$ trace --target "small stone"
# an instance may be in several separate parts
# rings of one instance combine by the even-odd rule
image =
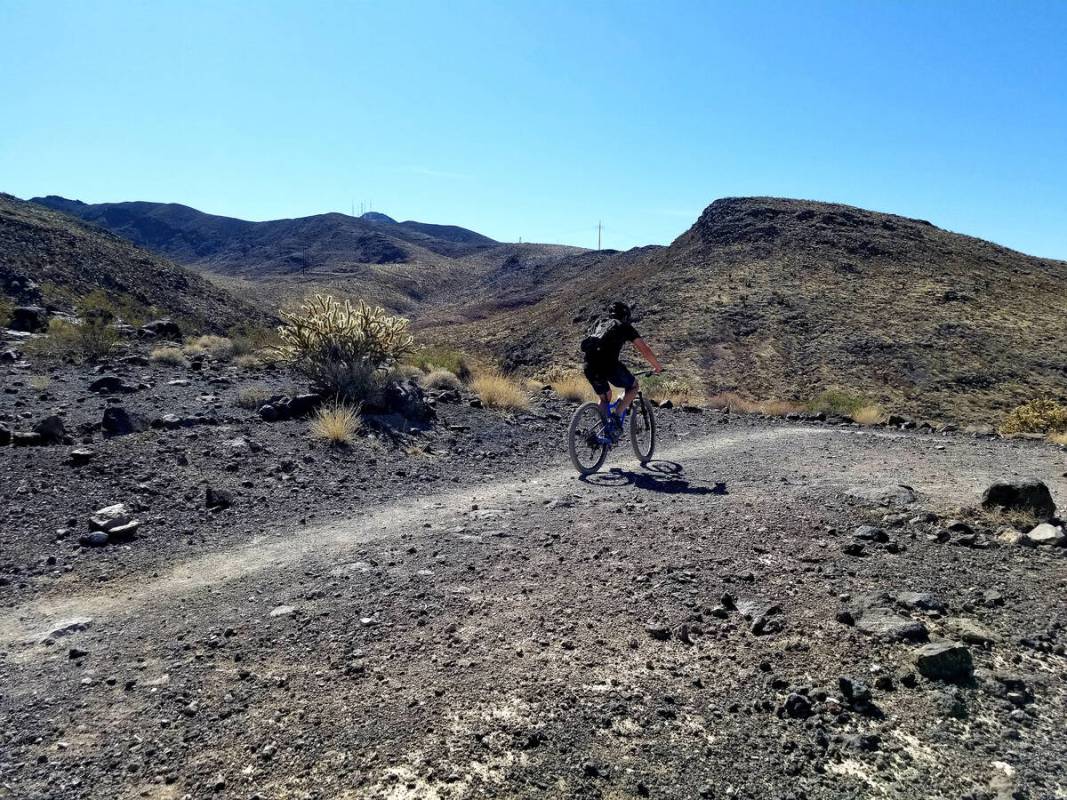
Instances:
[[[296,610],[295,606],[287,605],[280,605],[271,610],[269,614],[270,617],[279,617],[293,614]]]
[[[1067,542],[1067,538],[1061,528],[1048,523],[1043,523],[1038,525],[1026,534],[1022,539],[1028,544],[1035,546],[1062,546]]]
[[[646,633],[653,639],[659,641],[666,641],[670,639],[672,634],[671,629],[667,626],[661,623],[649,622],[645,627]]]
[[[233,505],[234,499],[231,491],[208,486],[206,490],[205,497],[205,504],[208,509],[217,510],[226,509]]]
[[[811,716],[812,712],[812,706],[811,701],[807,696],[797,693],[790,693],[787,698],[781,709],[781,713],[790,718],[806,718]]]

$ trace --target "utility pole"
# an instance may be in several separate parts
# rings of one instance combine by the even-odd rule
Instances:
[[[597,251],[601,250],[601,235],[602,225],[600,221],[598,221],[597,232]]]

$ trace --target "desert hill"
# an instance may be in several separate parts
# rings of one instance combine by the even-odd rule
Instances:
[[[1035,394],[1067,395],[1067,263],[1028,256],[992,243],[937,228],[929,222],[828,203],[772,198],[728,198],[711,203],[692,227],[666,248],[646,248],[591,260],[588,267],[540,289],[542,298],[530,306],[507,309],[464,325],[455,325],[462,303],[423,320],[425,335],[459,342],[474,342],[509,366],[536,372],[550,363],[577,365],[577,342],[587,324],[612,298],[623,297],[638,304],[642,332],[676,371],[698,379],[708,391],[733,390],[758,398],[805,400],[828,388],[842,389],[918,415],[983,422]]]
[[[266,319],[265,315],[191,271],[133,245],[124,239],[83,223],[71,217],[0,193],[0,294],[17,303],[43,303],[68,312],[77,299],[99,289],[106,291],[117,302],[144,307],[148,310],[189,321],[195,329],[221,331],[240,323]]]
[[[371,212],[359,218],[334,212],[301,218],[255,222],[208,214],[183,205],[170,203],[134,202],[90,204],[55,196],[34,198],[30,201],[77,217],[186,265],[221,274],[255,278],[270,275],[345,270],[356,264],[398,264],[420,261],[435,262],[437,257],[458,258],[496,245],[496,241],[461,227],[413,222],[398,222],[383,214]]]

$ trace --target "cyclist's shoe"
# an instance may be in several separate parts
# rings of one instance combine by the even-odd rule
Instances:
[[[614,414],[609,414],[609,418],[605,432],[611,439],[612,444],[617,443],[623,432],[623,424],[621,419]]]

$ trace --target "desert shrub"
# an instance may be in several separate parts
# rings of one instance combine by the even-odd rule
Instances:
[[[31,376],[28,381],[30,386],[36,391],[41,392],[47,391],[51,384],[51,379],[47,376],[39,376]]]
[[[111,317],[104,315],[95,315],[75,321],[59,318],[51,318],[46,335],[29,342],[26,347],[27,351],[35,355],[47,358],[68,359],[77,361],[101,359],[110,353],[111,349],[118,341],[118,333],[110,325]]]
[[[234,347],[232,341],[228,338],[215,335],[203,335],[188,340],[183,349],[187,356],[205,355],[216,360],[227,361],[234,356]]]
[[[358,406],[351,405],[343,402],[334,402],[320,407],[312,418],[310,430],[312,437],[325,441],[334,446],[342,446],[351,444],[353,437],[361,429],[361,423]]]
[[[579,402],[596,399],[596,395],[587,379],[582,375],[575,373],[568,373],[551,382],[554,391],[563,399],[574,402]]]
[[[854,417],[858,410],[870,405],[870,401],[865,397],[840,389],[835,388],[823,391],[806,404],[809,411],[823,413],[829,416],[849,416]]]
[[[415,366],[427,373],[440,369],[446,370],[454,374],[463,382],[469,381],[471,377],[471,372],[467,357],[460,350],[439,346],[428,346],[420,349],[410,355],[406,362]]]
[[[462,383],[458,377],[453,373],[445,369],[435,369],[427,374],[421,379],[421,383],[424,388],[433,389],[447,389],[459,391],[462,387]]]
[[[373,307],[361,301],[355,306],[348,301],[340,302],[328,295],[317,295],[306,301],[297,311],[281,313],[285,324],[278,329],[282,343],[277,349],[287,363],[319,386],[350,399],[363,400],[368,396],[363,393],[380,382],[379,373],[390,368],[399,360],[413,351],[413,340],[409,332],[409,321],[403,318],[389,315],[380,307]]]
[[[97,289],[78,299],[73,303],[78,316],[84,319],[94,316],[101,316],[106,317],[109,323],[115,320],[120,320],[131,325],[142,325],[151,315],[151,309],[127,295],[110,294],[101,289]]]
[[[701,397],[701,392],[698,386],[691,380],[682,376],[658,374],[648,376],[640,379],[640,385],[644,395],[654,401],[659,402],[669,400],[676,405],[692,404]]]
[[[528,407],[529,399],[526,393],[518,382],[500,372],[488,372],[475,376],[471,386],[485,407],[506,410],[522,410]]]
[[[1038,398],[1016,408],[1008,415],[1001,427],[1001,433],[1007,434],[1026,433],[1058,433],[1067,432],[1067,407],[1049,398]]]
[[[237,399],[237,405],[242,408],[253,410],[260,408],[269,398],[273,396],[273,392],[268,388],[264,386],[250,386],[240,390]]]
[[[417,382],[421,382],[425,374],[421,369],[413,365],[401,363],[393,366],[390,371],[394,379],[399,380],[412,380]]]
[[[1062,446],[1067,446],[1067,432],[1056,432],[1048,434],[1048,439],[1051,443]]]
[[[786,400],[754,400],[746,398],[734,392],[721,392],[712,396],[709,401],[710,407],[735,413],[746,414],[762,414],[768,416],[784,416],[804,410],[797,403]]]
[[[258,369],[264,365],[257,355],[253,354],[243,354],[235,357],[234,363],[238,368],[246,370],[251,370]]]
[[[281,339],[276,329],[269,327],[252,325],[245,323],[229,329],[229,338],[232,343],[233,355],[239,357],[244,355],[257,354],[261,351],[281,345]]]
[[[159,363],[187,367],[189,362],[180,348],[172,346],[155,347],[149,354],[150,360]]]
[[[15,303],[5,296],[0,296],[0,328],[6,328],[10,321],[15,307]]]
[[[852,415],[853,420],[862,425],[877,425],[883,423],[886,419],[886,414],[882,406],[875,404],[868,404],[856,409]]]
[[[786,400],[764,400],[756,404],[756,411],[767,416],[778,416],[783,417],[803,410],[803,408],[796,403]]]

